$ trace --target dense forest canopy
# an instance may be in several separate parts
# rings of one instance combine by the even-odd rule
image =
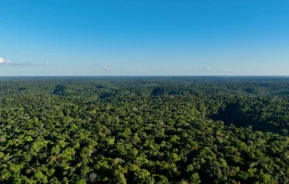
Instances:
[[[289,183],[289,78],[285,77],[20,77],[1,77],[0,82],[0,183],[123,183],[233,183]]]

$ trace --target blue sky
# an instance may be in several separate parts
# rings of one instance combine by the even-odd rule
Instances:
[[[21,0],[0,0],[0,76],[85,75],[123,75],[127,76],[132,75],[289,75],[289,1],[273,0],[145,0],[140,1],[130,0],[77,1],[55,0],[44,1],[34,0],[25,1]]]

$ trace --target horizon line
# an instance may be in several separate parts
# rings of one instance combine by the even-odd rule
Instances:
[[[0,74],[0,77],[289,77],[289,75],[21,75],[1,76]]]

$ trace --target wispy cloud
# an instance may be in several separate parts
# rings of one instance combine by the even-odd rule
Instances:
[[[203,68],[197,69],[200,71],[210,71],[214,69],[215,68],[209,67],[205,67],[207,68]]]
[[[13,62],[9,60],[3,59],[5,58],[0,57],[0,66],[6,66],[15,67],[19,66],[26,67],[41,66],[47,66],[49,65],[48,62],[46,62],[42,64],[36,64],[29,62]]]
[[[235,72],[236,71],[221,68],[209,67],[205,67],[207,68],[202,68],[196,69],[196,71],[201,72],[203,74],[219,74],[217,75],[222,74],[234,74]]]
[[[102,71],[108,72],[111,71],[111,68],[107,66],[104,66],[102,69]]]
[[[9,60],[5,60],[4,58],[0,57],[0,65],[6,64],[10,64],[12,62]]]
[[[106,65],[92,65],[90,66],[96,67],[100,69],[102,70],[100,71],[109,72],[112,70],[111,67],[110,67]]]

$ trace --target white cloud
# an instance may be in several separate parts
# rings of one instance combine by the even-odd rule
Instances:
[[[111,71],[111,68],[107,66],[103,66],[101,70],[105,72],[107,72]]]
[[[0,57],[0,65],[3,64],[10,64],[12,62],[9,60],[5,60],[4,58]]]
[[[42,64],[34,64],[30,62],[13,62],[9,60],[5,60],[4,58],[0,57],[0,65],[9,66],[11,67],[16,66],[31,66],[29,67],[38,66],[47,66],[49,65],[48,62],[46,62]]]
[[[210,71],[216,68],[208,67],[206,68],[202,68],[197,70],[204,71]]]
[[[101,71],[106,72],[110,72],[112,70],[111,67],[110,67],[106,65],[91,65],[91,66],[99,68]]]
[[[4,58],[1,58],[0,56],[0,64],[4,63]]]
[[[0,57],[0,64],[8,64],[12,61],[8,60],[5,60],[4,58]]]

